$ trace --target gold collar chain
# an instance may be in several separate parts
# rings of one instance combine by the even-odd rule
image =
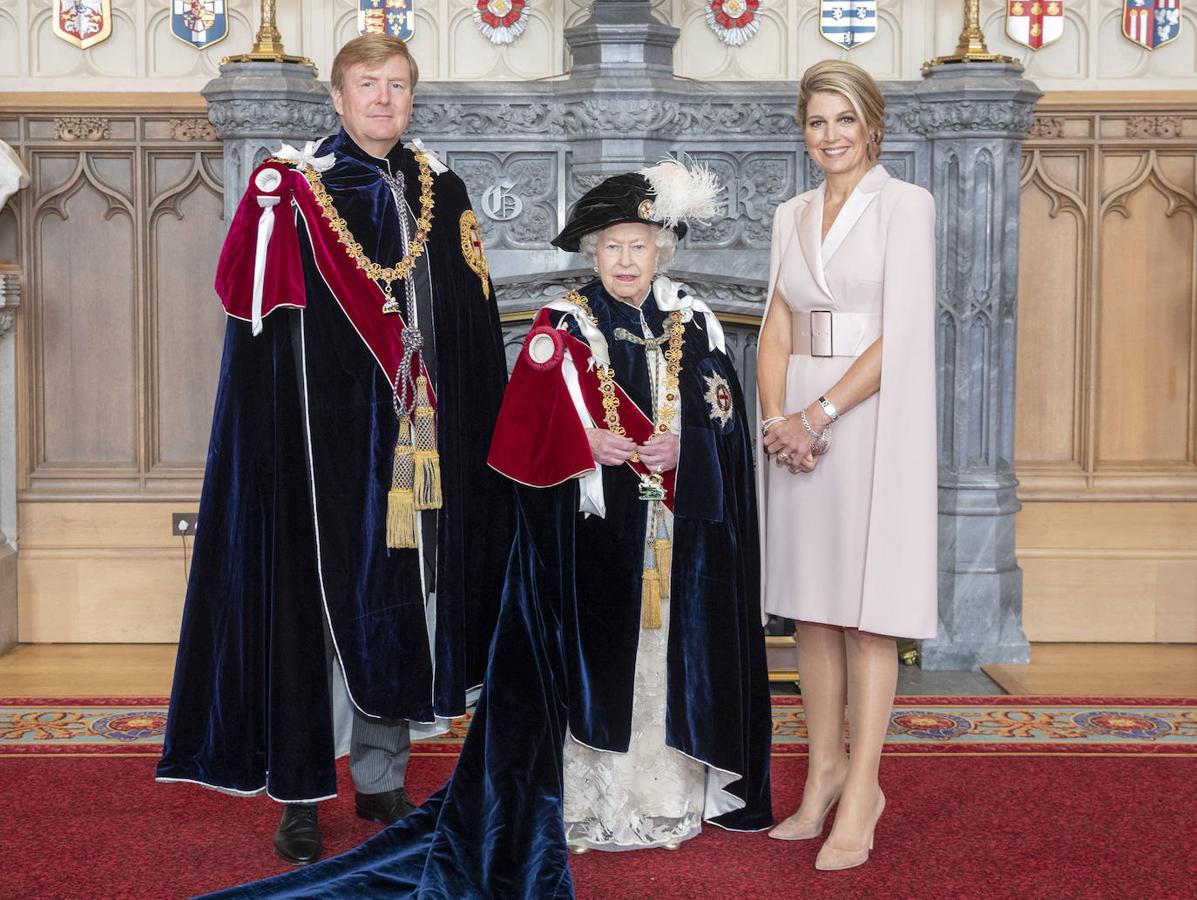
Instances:
[[[664,391],[663,401],[655,412],[657,419],[654,428],[654,433],[661,434],[668,432],[672,421],[676,416],[684,333],[684,324],[681,310],[674,310],[670,315],[668,348],[664,353],[666,364],[666,373],[663,385]],[[615,374],[612,366],[600,366],[598,370],[599,385],[604,411],[604,420],[608,430],[620,436],[626,435],[626,431],[621,424],[619,414],[619,399],[615,391]],[[586,297],[574,289],[566,295],[565,299],[579,307],[591,322],[597,326],[597,320],[590,308]],[[632,461],[638,461],[638,454],[633,454]]]
[[[424,253],[433,218],[434,197],[432,189],[433,179],[427,157],[421,153],[416,153],[415,158],[419,167],[418,179],[421,186],[419,215],[417,219],[417,231],[410,243],[407,254],[392,266],[385,267],[369,258],[348,227],[347,223],[338,213],[332,200],[323,184],[321,174],[308,165],[300,170],[310,186],[324,216],[344,247],[347,254],[370,279],[384,282],[387,301],[383,305],[383,312],[400,312],[392,294],[391,283],[409,276],[419,257]]]

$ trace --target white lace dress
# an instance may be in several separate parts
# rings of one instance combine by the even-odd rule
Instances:
[[[564,747],[564,819],[567,843],[605,850],[628,850],[649,848],[684,841],[700,833],[704,810],[707,766],[665,745],[667,651],[670,603],[663,597],[661,605],[662,621],[660,629],[640,628],[635,672],[630,745],[627,754],[592,749],[568,735]],[[650,372],[654,374],[654,395],[659,398],[665,374],[665,358],[654,349],[649,351]],[[672,514],[663,509],[667,531],[672,534]],[[646,339],[653,336],[642,316],[641,324]],[[675,418],[671,428],[676,434],[680,423]]]
[[[699,833],[703,816],[706,766],[665,745],[666,658],[669,602],[662,602],[662,628],[640,630],[633,701],[631,742],[627,754],[590,749],[569,735],[564,746],[564,817],[567,842],[596,849],[613,850],[643,849],[684,841]]]

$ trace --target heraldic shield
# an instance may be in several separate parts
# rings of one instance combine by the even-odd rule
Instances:
[[[852,49],[873,39],[876,33],[877,4],[875,0],[820,0],[820,34],[828,40],[845,49]]]
[[[171,29],[174,36],[198,49],[202,49],[218,42],[228,35],[228,21],[225,9],[225,0],[172,0]]]
[[[1123,0],[1123,20],[1122,29],[1125,37],[1147,50],[1152,50],[1179,37],[1181,22],[1181,0]]]
[[[386,34],[405,42],[410,40],[414,33],[414,0],[358,0],[358,32],[362,35],[374,33]]]
[[[1037,50],[1058,40],[1063,35],[1064,7],[1062,0],[1009,0],[1006,21],[1006,32],[1013,41],[1032,50]]]
[[[111,33],[112,23],[111,0],[55,0],[52,23],[54,32],[57,36],[81,49],[86,49],[107,39]]]

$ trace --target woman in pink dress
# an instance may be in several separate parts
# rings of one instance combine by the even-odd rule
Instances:
[[[801,82],[798,106],[807,152],[824,174],[823,184],[780,205],[774,218],[769,299],[759,341],[758,383],[764,459],[758,459],[765,611],[797,622],[798,659],[809,738],[809,767],[800,807],[770,834],[781,840],[815,839],[838,801],[833,829],[817,855],[816,869],[850,868],[866,862],[885,802],[877,776],[896,686],[896,637],[932,638],[937,626],[934,203],[928,191],[892,177],[876,162],[884,132],[884,98],[873,78],[855,64],[827,60],[809,67]],[[848,712],[850,752],[844,751],[844,706]]]

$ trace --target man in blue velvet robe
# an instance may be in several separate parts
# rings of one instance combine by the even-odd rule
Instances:
[[[404,43],[375,34],[347,43],[333,64],[333,100],[343,125],[340,133],[300,152],[289,147],[255,171],[223,249],[216,285],[230,315],[159,781],[191,781],[244,796],[263,792],[286,805],[273,843],[280,856],[293,863],[311,862],[322,852],[315,804],[336,794],[335,757],[349,749],[357,815],[390,824],[411,810],[403,786],[412,730],[444,730],[446,718],[462,715],[482,679],[513,526],[511,487],[485,464],[506,378],[499,320],[477,226],[463,182],[428,151],[401,145],[419,72]]]

